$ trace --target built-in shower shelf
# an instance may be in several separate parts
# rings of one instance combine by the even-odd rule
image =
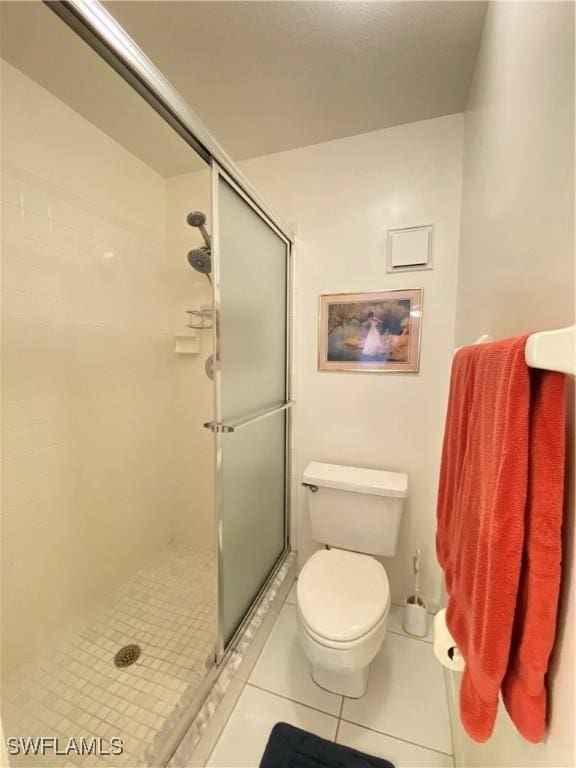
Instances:
[[[200,348],[198,335],[192,331],[180,333],[174,334],[175,344],[174,353],[180,355],[196,355],[200,353]]]

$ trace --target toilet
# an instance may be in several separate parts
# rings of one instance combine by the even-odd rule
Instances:
[[[385,638],[387,617],[390,609],[390,588],[385,568],[374,556],[389,557],[395,554],[404,500],[408,493],[408,477],[403,473],[313,462],[307,466],[303,476],[303,484],[307,490],[309,515],[313,540],[328,547],[315,553],[302,568],[297,584],[298,639],[312,667],[312,677],[319,686],[331,692],[353,698],[360,698],[366,692],[370,664],[380,649]]]

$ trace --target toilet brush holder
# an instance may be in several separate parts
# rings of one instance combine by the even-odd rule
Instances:
[[[421,552],[419,549],[414,552],[413,559],[414,593],[407,597],[404,609],[403,628],[406,633],[417,637],[426,637],[428,629],[428,623],[427,608],[425,602],[419,597],[420,589]]]
[[[417,637],[425,637],[428,632],[428,615],[426,605],[422,599],[414,595],[410,595],[406,600],[404,608],[403,625],[403,629],[408,634]]]

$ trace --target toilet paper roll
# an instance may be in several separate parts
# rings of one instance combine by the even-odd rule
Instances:
[[[436,657],[442,665],[449,669],[457,671],[462,671],[465,666],[465,662],[446,624],[446,611],[443,609],[437,613],[434,619],[434,642],[433,649]]]

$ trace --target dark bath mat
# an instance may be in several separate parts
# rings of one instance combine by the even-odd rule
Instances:
[[[386,760],[370,756],[353,749],[337,744],[285,723],[277,723],[272,730],[259,768],[395,768],[393,764]]]

